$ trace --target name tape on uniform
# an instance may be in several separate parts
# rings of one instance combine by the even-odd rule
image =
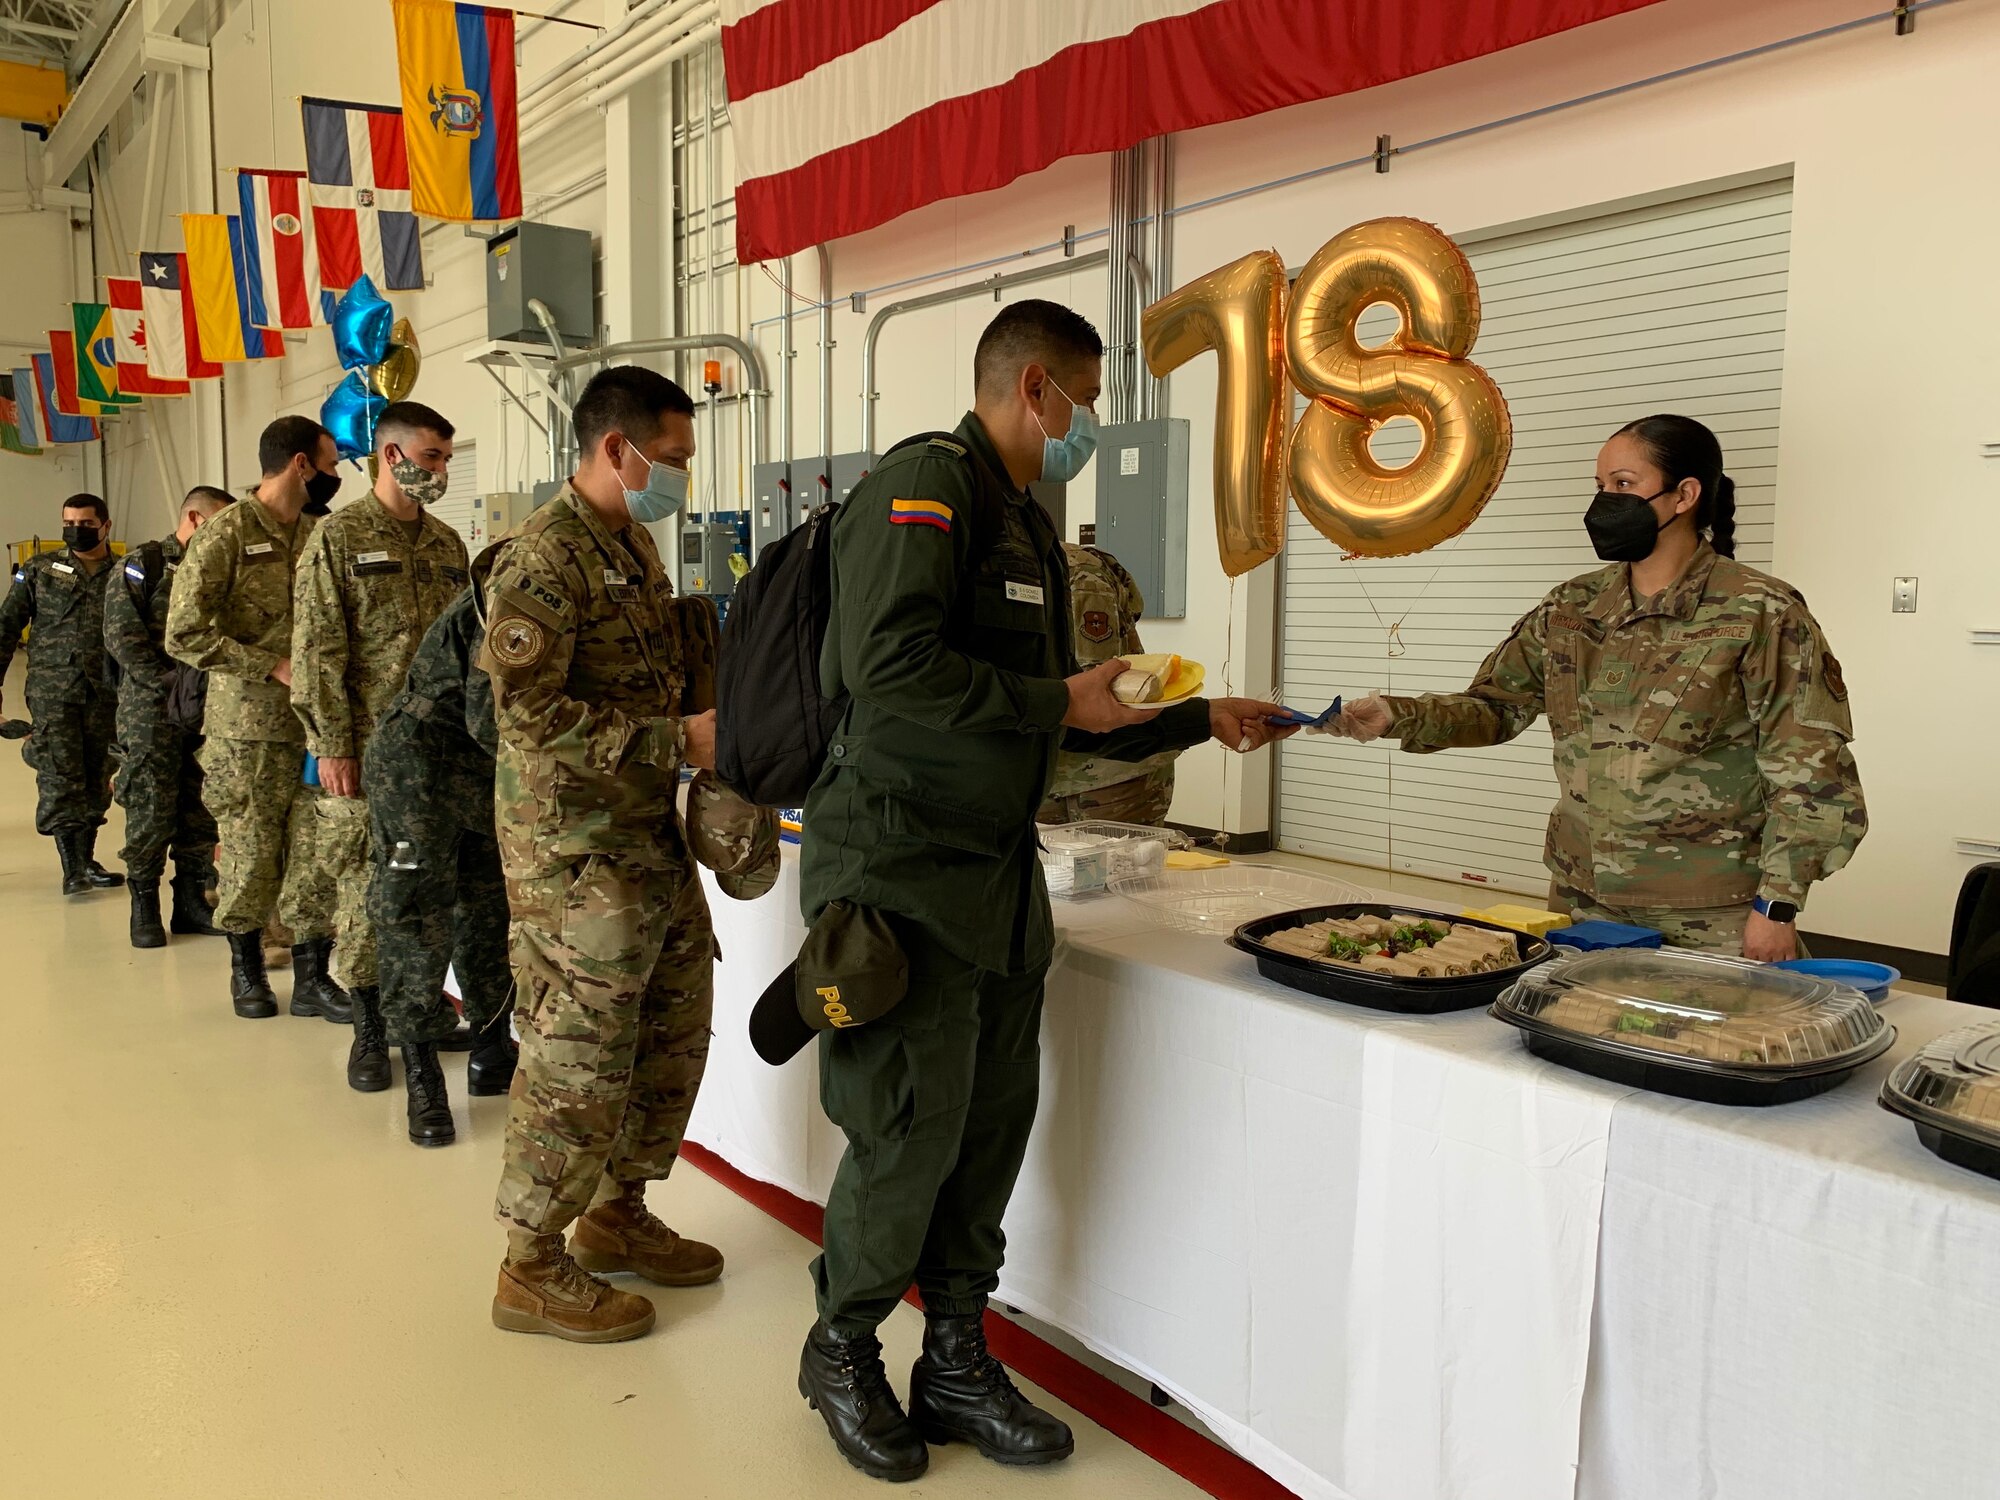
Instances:
[[[1006,595],[1009,601],[1037,606],[1045,605],[1045,590],[1040,586],[1023,583],[1010,580],[1006,586]]]
[[[253,557],[261,556],[275,553],[276,549],[275,543],[269,541],[250,545],[245,548],[245,555]]]
[[[51,565],[54,570],[66,574],[73,574],[75,571],[74,567],[68,564],[57,562]]]

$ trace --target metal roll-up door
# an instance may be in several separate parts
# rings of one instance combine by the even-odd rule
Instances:
[[[1473,357],[1496,378],[1512,409],[1516,443],[1505,481],[1476,524],[1444,547],[1408,558],[1346,561],[1292,509],[1283,561],[1281,667],[1286,701],[1301,704],[1380,691],[1406,695],[1460,691],[1517,620],[1558,583],[1599,566],[1582,527],[1599,447],[1623,422],[1660,411],[1692,415],[1718,431],[1738,493],[1738,557],[1768,568],[1772,543],[1792,190],[1788,177],[1510,233],[1463,239],[1483,295],[1483,328]],[[1383,745],[1302,738],[1283,746],[1278,783],[1278,842],[1284,850],[1539,895],[1548,889],[1541,842],[1556,792],[1547,727],[1541,722],[1507,746],[1412,757]],[[1415,427],[1400,423],[1377,435],[1375,451],[1391,465],[1415,453]],[[1377,307],[1362,322],[1363,342],[1377,342],[1395,329],[1395,314]],[[1398,624],[1401,652],[1393,655],[1389,627]]]

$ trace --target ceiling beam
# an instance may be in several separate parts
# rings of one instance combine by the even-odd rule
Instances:
[[[172,34],[194,9],[198,0],[133,0],[112,30],[88,72],[78,81],[69,105],[48,136],[45,157],[48,184],[64,184],[86,158],[99,137],[136,90],[144,73],[169,69],[209,67],[208,49],[180,40]]]

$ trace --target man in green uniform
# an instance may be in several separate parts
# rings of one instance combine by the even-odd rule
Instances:
[[[472,564],[472,581],[427,630],[412,659],[403,689],[380,717],[364,755],[362,780],[370,822],[371,880],[367,905],[377,944],[381,1018],[389,1041],[404,1049],[410,1140],[425,1147],[450,1144],[456,1135],[441,1071],[411,1062],[418,1049],[431,1052],[455,1031],[457,1015],[442,990],[448,968],[457,976],[467,1021],[476,1039],[467,1067],[468,1093],[484,1097],[505,1093],[515,1073],[516,1053],[505,1019],[513,991],[507,960],[509,912],[494,819],[494,760],[498,748],[490,678],[475,665],[486,633],[484,591],[502,544],[494,545]]]
[[[1001,1224],[1036,1113],[1042,987],[1053,949],[1053,920],[1038,860],[1035,819],[1063,748],[1136,760],[1217,737],[1238,750],[1268,742],[1270,704],[1198,700],[1151,714],[1123,707],[1111,692],[1121,661],[1078,673],[1068,626],[1068,571],[1050,518],[1026,491],[1033,480],[1070,481],[1095,447],[1090,407],[1100,391],[1102,343],[1087,321],[1054,303],[1027,300],[1000,313],[981,338],[975,358],[976,404],[952,436],[902,445],[880,462],[843,509],[831,535],[833,608],[822,664],[823,688],[852,697],[805,811],[801,899],[809,922],[836,900],[882,913],[908,960],[906,997],[882,1019],[822,1034],[821,1102],[849,1141],[826,1208],[824,1251],[813,1267],[820,1316],[803,1350],[800,1384],[849,1462],[877,1477],[904,1481],[925,1472],[929,1440],[965,1439],[1005,1463],[1049,1463],[1073,1451],[1068,1428],[1026,1402],[985,1348],[982,1316],[1002,1260]],[[875,1330],[914,1281],[927,1309],[924,1352],[912,1375],[909,1417],[888,1385]]]
[[[146,543],[127,555],[120,579],[105,592],[104,646],[119,668],[117,723],[120,765],[115,791],[126,814],[126,844],[122,852],[131,887],[130,941],[135,948],[165,947],[158,891],[170,851],[175,865],[172,931],[181,935],[223,935],[212,923],[208,901],[218,829],[203,800],[202,772],[197,759],[205,684],[200,675],[165,654],[164,639],[173,585],[188,543],[202,524],[234,500],[220,489],[200,485],[186,495],[176,531],[162,540]]]
[[[456,531],[428,511],[446,492],[455,429],[442,415],[418,402],[396,402],[383,409],[375,427],[376,476],[372,491],[321,521],[304,550],[296,582],[293,614],[291,704],[305,727],[306,749],[317,758],[321,795],[313,801],[318,858],[335,891],[336,979],[353,999],[354,1033],[346,1069],[349,1087],[368,1092],[386,1090],[392,1082],[378,988],[376,943],[367,907],[370,876],[368,808],[361,784],[361,757],[377,719],[401,690],[419,641],[467,582],[467,551]],[[405,1046],[406,1084],[415,1110],[450,1135],[449,1113],[434,1044],[422,1042]]]
[[[260,438],[261,482],[249,498],[225,509],[195,534],[179,569],[167,616],[167,653],[210,676],[201,764],[205,777],[205,799],[221,830],[222,860],[215,924],[228,933],[232,952],[231,999],[239,1017],[273,1017],[277,1004],[266,977],[260,933],[275,910],[293,937],[294,981],[290,1012],[344,1024],[352,1018],[349,1003],[326,972],[331,943],[331,893],[315,864],[312,807],[320,793],[304,785],[304,731],[290,701],[294,572],[317,524],[306,506],[330,501],[340,484],[334,440],[316,421],[294,415],[271,422]]]
[[[1163,752],[1136,765],[1066,749],[1059,755],[1056,776],[1037,819],[1044,824],[1108,821],[1164,827],[1173,801],[1177,752]],[[1145,605],[1138,584],[1115,558],[1091,545],[1063,544],[1069,572],[1070,629],[1078,662],[1087,667],[1144,652],[1137,626]]]
[[[108,508],[101,497],[85,493],[72,496],[62,504],[63,550],[36,554],[16,570],[12,587],[0,609],[0,686],[27,629],[32,631],[24,690],[33,725],[23,756],[38,774],[37,832],[54,840],[59,854],[65,896],[123,885],[124,877],[104,870],[95,860],[95,841],[111,799],[116,703],[104,647],[103,612],[107,584],[117,570],[111,554]]]
[[[599,373],[576,404],[572,422],[583,459],[575,476],[509,539],[488,591],[488,626],[479,663],[491,676],[498,733],[496,825],[509,893],[521,1053],[513,1087],[496,1211],[510,1238],[491,1313],[497,1327],[592,1343],[643,1335],[655,1321],[650,1301],[615,1288],[587,1270],[630,1270],[661,1286],[688,1286],[716,1280],[724,1262],[714,1247],[681,1238],[647,1210],[645,1188],[671,1171],[708,1057],[714,945],[710,920],[676,803],[680,768],[713,765],[714,712],[691,712],[681,619],[647,524],[666,519],[684,505],[695,442],[692,402],[678,385],[650,370],[624,366]]]

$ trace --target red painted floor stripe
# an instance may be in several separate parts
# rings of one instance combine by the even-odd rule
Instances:
[[[998,1313],[989,1310],[987,1321],[988,1344],[1000,1362],[1218,1500],[1297,1500],[1296,1495],[1228,1449],[1155,1408],[1141,1398]],[[682,1158],[813,1244],[822,1243],[823,1210],[816,1204],[747,1175],[707,1149],[689,1142],[682,1144]],[[905,1300],[917,1302],[913,1291]]]

